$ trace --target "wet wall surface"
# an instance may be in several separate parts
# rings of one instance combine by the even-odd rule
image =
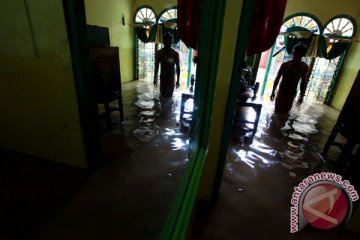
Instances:
[[[288,116],[280,115],[273,113],[273,104],[269,102],[264,102],[261,117],[256,135],[251,145],[243,144],[237,135],[233,135],[229,146],[219,197],[215,207],[208,207],[204,204],[199,209],[193,229],[193,239],[360,239],[358,233],[348,229],[342,230],[321,231],[308,227],[295,234],[290,234],[290,210],[293,188],[305,178],[315,172],[332,171],[332,162],[324,162],[319,155],[337,118],[338,112],[335,110],[320,104],[298,108],[294,107],[292,111]],[[336,157],[339,152],[335,150],[329,156]]]
[[[2,169],[3,173],[1,177],[3,188],[5,192],[1,200],[0,214],[0,239],[50,239],[54,240],[75,239],[159,239],[179,186],[180,180],[188,161],[188,135],[180,132],[176,120],[179,116],[179,108],[181,92],[176,90],[172,99],[159,99],[159,92],[150,84],[139,81],[123,84],[123,93],[124,111],[126,122],[102,133],[102,144],[105,164],[93,172],[61,166],[28,156],[19,156],[14,153],[0,152],[0,156],[12,163]],[[111,117],[115,121],[119,119],[119,115],[115,111]],[[105,129],[105,122],[101,122],[102,129]]]

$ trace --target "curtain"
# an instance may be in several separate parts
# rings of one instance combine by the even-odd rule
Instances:
[[[157,25],[155,24],[147,29],[143,26],[135,26],[135,32],[137,36],[142,42],[146,43],[150,42],[154,42],[155,40],[157,29]]]
[[[311,32],[305,28],[297,26],[287,28],[287,33],[285,39],[285,45],[287,53],[291,54],[294,46],[300,43],[304,44],[308,50],[306,56],[309,57],[319,57],[324,58],[330,60],[335,58],[339,56],[343,53],[350,47],[352,40],[347,38],[342,38],[340,37],[335,40],[337,41],[330,41],[329,37],[324,36],[312,35],[309,37],[306,36],[306,34],[299,34],[300,32],[304,33],[306,31]],[[296,37],[290,37],[291,34]]]
[[[189,48],[197,49],[198,45],[199,32],[200,14],[200,4],[201,0],[177,0],[178,13],[177,16],[179,36],[186,46]]]
[[[338,39],[338,42],[330,42],[328,38],[323,36],[321,36],[319,41],[320,45],[320,52],[322,57],[329,60],[333,59],[339,56],[343,53],[350,47],[351,41],[350,41],[347,39]]]
[[[286,36],[285,38],[285,42],[286,50],[288,54],[292,54],[293,47],[300,43],[304,44],[308,50],[310,46],[312,41],[312,39],[311,32],[307,29],[303,27],[297,26],[292,26],[294,27],[290,27],[287,29],[287,33],[292,33],[295,35],[293,36],[299,35],[298,32],[306,32],[310,33],[310,35],[302,34],[301,36],[297,37],[290,37],[291,35]],[[306,38],[305,36],[311,36]]]
[[[283,22],[283,18],[287,1],[288,0],[255,0],[254,5],[249,34],[247,53],[248,56],[260,53],[265,51],[271,47],[275,41],[278,35]]]
[[[307,57],[321,57],[319,49],[319,42],[320,36],[316,35],[315,34],[312,38],[310,46],[309,45],[308,50],[306,56]]]
[[[162,26],[162,35],[169,34],[173,37],[173,43],[176,44],[180,41],[179,33],[177,23],[177,19],[171,19],[161,24]]]

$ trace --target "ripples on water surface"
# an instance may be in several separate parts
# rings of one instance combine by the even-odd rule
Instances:
[[[262,169],[274,166],[280,166],[289,171],[289,175],[293,177],[297,176],[296,171],[300,169],[309,169],[312,162],[316,161],[313,156],[316,155],[316,148],[309,139],[313,135],[319,131],[316,128],[317,120],[322,113],[322,108],[304,106],[300,109],[295,107],[287,116],[277,114],[273,112],[273,105],[269,102],[264,102],[257,132],[253,142],[250,146],[233,139],[229,146],[228,157],[225,172],[231,175],[234,174],[234,169],[238,169],[239,172],[243,171],[239,164],[248,166],[255,176]]]

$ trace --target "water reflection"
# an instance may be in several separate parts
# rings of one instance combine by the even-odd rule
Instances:
[[[183,135],[178,129],[174,130],[174,129],[165,128],[163,132],[164,132],[165,135],[170,136],[179,136]]]
[[[125,165],[122,172],[117,172],[117,175],[123,175],[125,180],[120,184],[123,188],[119,197],[121,205],[123,209],[129,209],[129,215],[124,214],[122,226],[127,226],[131,218],[132,232],[140,234],[135,239],[148,239],[148,229],[157,229],[151,232],[153,238],[158,239],[169,212],[177,192],[180,181],[185,170],[188,164],[188,154],[189,136],[180,132],[178,122],[180,111],[181,92],[177,89],[174,93],[173,98],[167,99],[160,98],[159,88],[154,88],[152,82],[138,81],[123,84],[124,104],[124,110],[127,121],[121,128],[121,132],[124,136],[125,143],[131,149],[131,154],[126,155],[129,163]],[[119,162],[123,162],[125,154],[118,150]]]
[[[202,214],[198,218],[194,228],[198,233],[193,234],[194,239],[215,239],[230,239],[234,236],[240,236],[244,239],[267,239],[271,235],[270,239],[318,239],[326,239],[336,233],[337,237],[331,239],[342,239],[343,229],[339,232],[331,231],[329,235],[321,237],[325,232],[314,231],[310,229],[305,229],[296,235],[289,233],[289,209],[291,196],[295,187],[307,176],[318,170],[316,166],[324,167],[320,171],[328,171],[317,155],[317,144],[322,147],[336,120],[329,113],[329,108],[325,107],[325,114],[321,116],[322,112],[322,106],[305,107],[299,110],[295,109],[289,116],[274,115],[272,104],[264,102],[259,124],[253,143],[249,145],[244,144],[234,137],[230,142],[218,199],[215,206],[210,213]],[[263,227],[263,231],[258,230],[259,226]],[[360,239],[350,237],[347,239]]]
[[[137,121],[132,131],[133,134],[139,142],[164,141],[170,145],[169,149],[175,151],[179,150],[186,151],[189,143],[188,139],[188,135],[181,133],[179,127],[181,92],[175,91],[172,98],[166,98],[160,97],[159,90],[150,83],[139,81],[136,86],[136,97],[135,106],[138,108]],[[188,101],[186,105],[187,108],[191,108],[194,102]],[[157,142],[154,146],[162,148],[162,147],[167,147],[163,144],[159,145]]]
[[[150,100],[143,100],[139,99],[136,103],[135,101],[135,105],[141,108],[142,109],[152,109],[154,105],[154,102]]]
[[[147,116],[155,116],[156,115],[155,111],[142,111],[141,110],[140,115]]]
[[[184,141],[183,139],[178,138],[174,138],[171,143],[173,151],[174,150],[178,150],[183,148],[187,146],[189,142],[188,140]]]
[[[147,142],[153,139],[159,132],[159,128],[155,126],[141,126],[133,131],[134,135],[138,138],[139,141],[143,142]]]
[[[261,169],[275,165],[280,166],[288,170],[291,177],[296,177],[295,169],[310,169],[309,154],[314,153],[314,147],[309,141],[309,137],[317,133],[316,125],[318,117],[322,114],[322,110],[315,107],[306,107],[300,110],[296,109],[287,115],[281,115],[273,112],[271,104],[264,104],[257,132],[252,145],[247,145],[234,139],[229,146],[230,150],[228,153],[228,163],[231,165],[226,165],[225,171],[233,174],[234,165],[243,164],[251,168],[255,175]]]

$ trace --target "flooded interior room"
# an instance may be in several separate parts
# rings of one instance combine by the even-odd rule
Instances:
[[[358,206],[360,185],[360,85],[360,42],[358,25],[360,21],[360,2],[356,0],[303,0],[229,0],[225,1],[185,0],[82,0],[78,1],[66,0],[18,0],[1,2],[0,87],[0,178],[2,193],[0,199],[0,239],[207,239],[360,239],[360,211]]]

